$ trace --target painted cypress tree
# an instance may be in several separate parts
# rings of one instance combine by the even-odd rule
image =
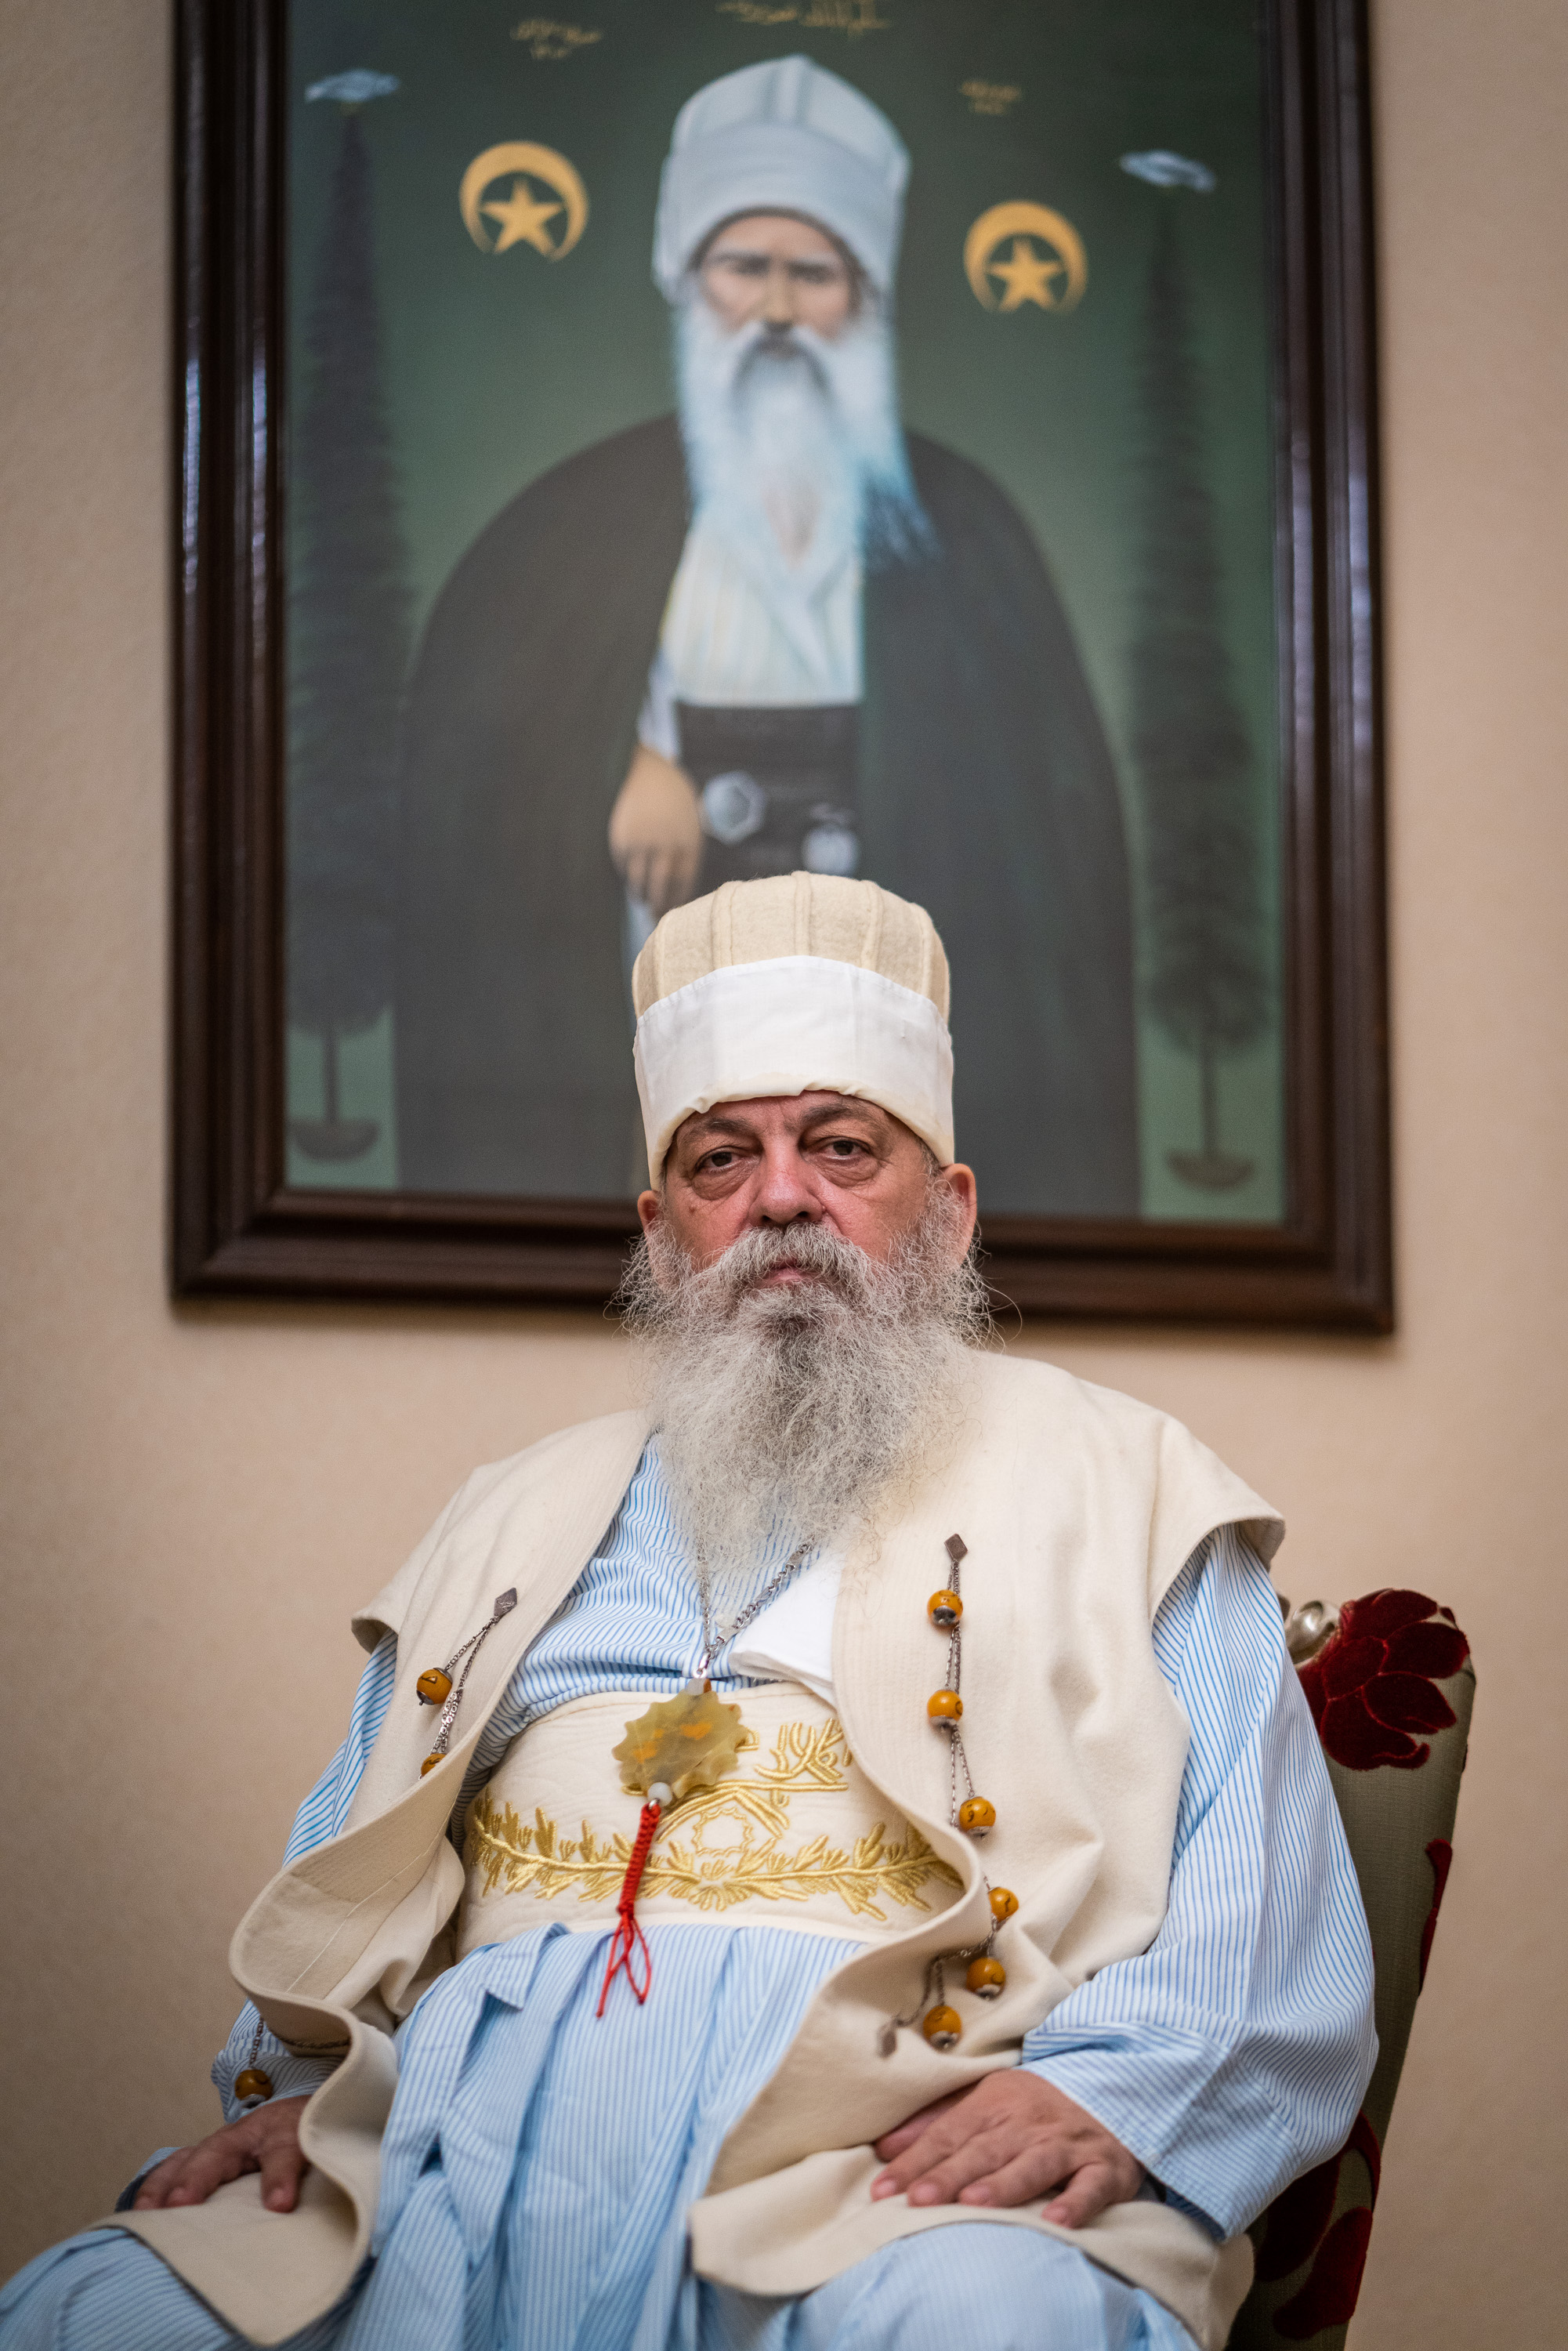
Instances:
[[[398,726],[409,651],[409,599],[391,435],[384,400],[373,243],[373,183],[371,156],[357,108],[345,105],[329,205],[322,226],[304,342],[301,398],[291,445],[287,860],[287,997],[290,1020],[323,1043],[324,1118],[291,1121],[292,1138],[313,1158],[349,1159],[376,1141],[377,1123],[339,1115],[339,1040],[371,1028],[391,1003]]]
[[[1199,1151],[1167,1153],[1167,1163],[1184,1183],[1210,1191],[1230,1188],[1251,1173],[1253,1163],[1221,1148],[1217,1076],[1221,1060],[1256,1042],[1267,1030],[1273,1001],[1266,950],[1253,752],[1236,697],[1221,615],[1221,570],[1213,497],[1206,477],[1201,391],[1192,333],[1190,300],[1175,215],[1180,194],[1164,193],[1148,277],[1138,381],[1144,430],[1141,469],[1142,555],[1139,618],[1133,646],[1133,746],[1142,796],[1146,1005],[1168,1040],[1198,1065],[1201,1128]]]

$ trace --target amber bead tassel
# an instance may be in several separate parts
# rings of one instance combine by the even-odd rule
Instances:
[[[441,1666],[425,1669],[416,1679],[415,1691],[418,1703],[442,1708],[434,1748],[421,1765],[422,1778],[444,1760],[469,1673],[487,1635],[517,1604],[515,1586],[497,1595],[489,1619]],[[455,1689],[453,1674],[460,1660],[465,1660]]]
[[[270,2075],[257,2064],[265,2022],[259,2016],[253,2037],[246,2067],[235,2076],[231,2095],[238,2102],[269,2099],[272,2095],[274,2087]]]
[[[992,2000],[999,1996],[1006,1984],[1006,1971],[1000,1962],[988,1954],[976,1959],[967,1969],[966,1980],[968,1991],[979,1998]]]
[[[952,1753],[954,1825],[971,1837],[982,1838],[997,1824],[995,1805],[975,1793],[959,1727],[964,1709],[959,1689],[961,1666],[960,1637],[964,1604],[958,1586],[961,1565],[968,1552],[961,1536],[955,1534],[945,1544],[951,1568],[951,1582],[932,1593],[927,1603],[928,1622],[948,1641],[948,1679],[927,1701],[928,1720],[947,1731]],[[993,1925],[985,1949],[948,1954],[949,1958],[969,1958],[965,1988],[978,2000],[993,2001],[1001,1995],[1007,1982],[1006,1970],[991,1950],[998,1929],[1020,1906],[1009,1888],[986,1886]],[[962,2037],[962,2018],[945,1998],[941,1956],[930,1964],[924,1997],[937,1996],[921,2021],[921,2029],[929,2044],[941,2052],[954,2048]],[[899,2026],[914,2022],[915,2011],[891,2019],[882,2031],[882,2053],[892,2053]],[[960,1772],[969,1792],[962,1802],[956,1801]]]

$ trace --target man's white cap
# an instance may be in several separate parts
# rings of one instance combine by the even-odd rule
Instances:
[[[652,1181],[658,1183],[671,1139],[685,1118],[722,1102],[825,1091],[875,1102],[911,1129],[945,1165],[954,1160],[948,964],[939,937],[926,911],[866,881],[802,872],[728,884],[664,916],[637,958],[632,980],[637,1023],[634,1056]]]
[[[805,214],[832,233],[850,249],[881,295],[889,291],[896,264],[909,161],[906,147],[884,115],[852,85],[801,55],[743,68],[703,88],[681,108],[663,173],[655,225],[653,270],[656,282],[670,301],[677,300],[685,275],[705,240],[725,221],[745,213],[777,211]]]

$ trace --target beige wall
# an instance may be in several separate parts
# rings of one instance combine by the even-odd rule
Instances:
[[[167,35],[162,0],[5,0],[0,165],[6,377],[1,409],[5,821],[0,845],[0,1254],[3,1275],[6,1969],[3,2268],[100,2210],[145,2150],[211,2126],[205,2067],[232,2015],[226,1939],[340,1728],[357,1667],[345,1611],[383,1578],[468,1467],[622,1397],[622,1344],[595,1317],[169,1307],[162,1280],[167,694]],[[1357,2344],[1365,2351],[1526,2350],[1563,2339],[1556,2241],[1563,2189],[1563,1531],[1548,1469],[1563,1440],[1564,863],[1564,172],[1568,14],[1556,0],[1382,0],[1378,14],[1401,1334],[1388,1343],[1032,1328],[1019,1344],[1173,1408],[1288,1510],[1282,1585],[1299,1597],[1412,1580],[1456,1607],[1479,1651],[1481,1687],[1452,1881],[1389,2152]]]

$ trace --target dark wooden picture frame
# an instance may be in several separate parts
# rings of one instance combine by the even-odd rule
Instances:
[[[174,885],[172,1285],[176,1297],[302,1295],[389,1301],[602,1302],[617,1284],[632,1223],[629,1205],[289,1188],[283,1180],[282,616],[279,415],[284,287],[284,0],[182,0],[178,35]],[[1287,1212],[1279,1226],[997,1217],[982,1231],[997,1295],[1029,1312],[1384,1331],[1393,1326],[1378,606],[1373,258],[1367,36],[1364,0],[1270,0],[1280,467],[1277,546],[1285,716],[1284,872]]]

